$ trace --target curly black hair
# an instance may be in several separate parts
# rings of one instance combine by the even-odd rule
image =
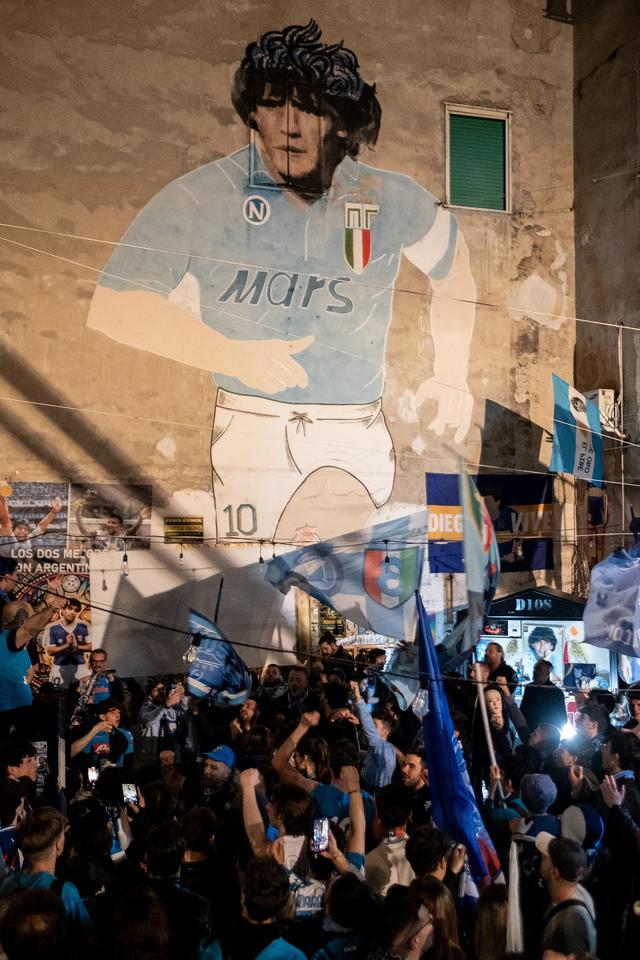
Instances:
[[[375,144],[379,132],[381,112],[374,85],[367,84],[360,75],[358,61],[354,53],[339,43],[329,44],[321,42],[321,30],[313,19],[305,25],[290,25],[279,31],[269,31],[248,46],[235,76],[231,96],[232,102],[243,123],[256,130],[253,109],[261,102],[266,105],[284,102],[294,94],[305,110],[316,113],[334,113],[349,134],[345,140],[345,152],[355,159],[361,144]],[[270,87],[268,100],[263,100],[267,83]]]

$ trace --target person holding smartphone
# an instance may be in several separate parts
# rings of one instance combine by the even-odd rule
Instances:
[[[120,767],[124,766],[125,757],[133,753],[133,738],[130,732],[121,726],[121,707],[115,700],[104,700],[94,707],[94,722],[85,733],[71,743],[70,754],[72,759],[80,754],[87,755],[87,765],[101,767],[107,763]]]

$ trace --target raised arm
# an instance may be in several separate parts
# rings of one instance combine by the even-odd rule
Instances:
[[[51,523],[60,512],[62,508],[62,500],[58,497],[54,497],[51,503],[51,508],[45,517],[38,522],[37,527],[43,535]]]
[[[52,593],[48,593],[45,597],[43,608],[24,621],[16,630],[15,635],[15,648],[20,649],[27,645],[31,640],[35,638],[51,619],[55,611],[62,608],[66,603],[66,597]]]
[[[316,711],[303,713],[298,725],[287,738],[273,756],[272,765],[283,781],[297,784],[310,794],[318,785],[315,781],[302,775],[290,765],[290,761],[299,743],[312,727],[318,726],[320,719],[320,714]]]
[[[114,728],[106,721],[99,721],[85,734],[73,742],[70,747],[70,756],[73,758],[85,748],[98,733],[103,732],[112,733]]]
[[[370,747],[375,751],[381,751],[384,746],[384,742],[373,722],[371,714],[371,708],[369,704],[364,701],[360,693],[359,684],[355,681],[351,681],[351,686],[355,699],[355,709],[367,741]]]
[[[12,536],[12,525],[9,512],[7,498],[4,496],[0,496],[0,535],[7,537]]]
[[[348,844],[348,853],[356,853],[364,857],[365,851],[365,844],[366,822],[363,799],[360,784],[359,772],[356,767],[346,766],[341,769],[341,778],[348,792],[349,798],[349,814],[350,832]]]
[[[240,775],[240,785],[242,797],[242,808],[245,831],[255,857],[263,857],[269,855],[271,851],[271,845],[267,840],[262,816],[257,801],[256,790],[260,782],[260,775],[257,769],[250,768],[242,771]]]

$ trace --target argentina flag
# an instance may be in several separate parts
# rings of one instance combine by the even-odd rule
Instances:
[[[414,640],[416,622],[414,591],[420,587],[426,538],[427,512],[422,510],[417,513],[364,528],[336,538],[313,544],[272,559],[267,566],[266,579],[284,594],[294,585],[332,608],[348,619],[376,633],[393,638]]]
[[[597,406],[574,388],[554,374],[553,378],[554,402],[554,424],[553,449],[550,470],[554,472],[571,474],[582,479],[597,483],[603,481],[603,467],[602,442],[599,410]]]

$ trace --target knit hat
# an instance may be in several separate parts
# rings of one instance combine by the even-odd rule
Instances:
[[[557,795],[557,789],[551,778],[546,774],[533,773],[524,775],[521,780],[520,791],[521,798],[531,815],[544,814],[555,800]]]

